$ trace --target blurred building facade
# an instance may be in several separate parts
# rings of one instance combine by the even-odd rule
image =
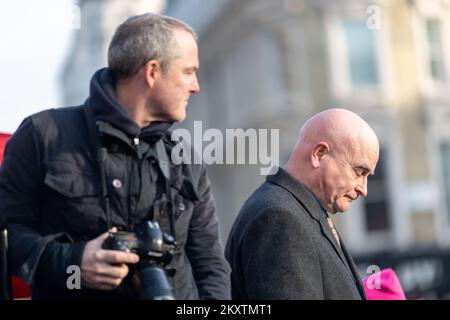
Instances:
[[[67,58],[67,61],[61,75],[62,80],[63,98],[64,105],[78,105],[84,102],[88,95],[90,79],[93,73],[98,69],[106,66],[108,46],[116,27],[128,17],[134,15],[150,11],[155,12],[160,12],[165,7],[165,0],[134,0],[130,1],[122,0],[78,0],[76,2],[80,9],[81,15],[80,29],[74,31],[75,35],[73,45]]]
[[[353,252],[377,251],[386,248],[402,248],[419,244],[438,244],[444,246],[450,244],[449,168],[448,125],[450,109],[449,81],[450,51],[449,42],[444,41],[450,34],[450,1],[436,0],[381,0],[377,1],[351,0],[328,1],[292,0],[250,0],[246,1],[220,0],[207,5],[200,14],[197,10],[201,0],[170,1],[165,12],[192,24],[200,36],[200,81],[204,93],[194,98],[189,107],[190,120],[202,120],[211,128],[280,128],[280,152],[282,162],[286,160],[294,144],[299,128],[309,116],[332,106],[340,106],[355,111],[372,125],[380,139],[382,154],[375,176],[369,179],[369,197],[355,203],[351,212],[337,216],[340,229]],[[243,201],[262,180],[257,171],[223,166],[214,166],[210,169],[223,220],[231,223]]]
[[[188,108],[188,119],[181,125],[193,131],[194,121],[202,121],[203,129],[214,128],[221,130],[239,128],[280,129],[280,165],[284,165],[294,145],[299,129],[307,118],[320,111],[335,106],[347,108],[362,116],[376,131],[381,143],[381,157],[375,175],[369,179],[369,196],[354,203],[350,211],[336,216],[338,227],[350,250],[356,255],[431,246],[445,248],[450,247],[450,125],[450,42],[443,39],[450,39],[450,0],[223,0],[168,0],[164,13],[178,18],[192,25],[199,35],[200,59],[199,78],[202,92],[192,97]],[[94,70],[105,65],[107,45],[116,26],[128,15],[148,10],[155,1],[85,0],[80,2],[82,13],[82,25],[63,77],[67,104],[81,103],[87,94],[89,78]],[[224,240],[243,202],[264,179],[256,165],[211,165],[209,171],[222,228],[222,235]]]

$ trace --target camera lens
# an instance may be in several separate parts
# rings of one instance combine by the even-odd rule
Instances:
[[[174,300],[174,297],[172,293],[172,289],[169,283],[165,274],[164,270],[160,268],[152,266],[143,268],[139,271],[139,275],[141,282],[139,293],[139,298],[146,300]]]

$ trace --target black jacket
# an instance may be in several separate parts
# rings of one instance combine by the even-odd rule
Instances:
[[[280,168],[277,174],[267,177],[267,181],[262,184],[244,204],[231,230],[226,249],[226,256],[231,265],[232,299],[238,299],[358,299],[365,298],[364,290],[352,259],[341,240],[342,249],[336,241],[326,221],[325,213],[312,193],[304,186]]]
[[[138,223],[155,218],[165,232],[171,233],[170,212],[166,207],[166,182],[158,163],[155,142],[162,139],[169,159],[173,146],[168,129],[171,123],[155,123],[141,130],[115,101],[114,82],[108,69],[101,69],[92,78],[90,96],[83,106],[49,110],[27,117],[7,143],[3,164],[0,170],[0,214],[7,217],[9,229],[12,270],[32,285],[33,298],[133,298],[128,281],[114,291],[108,292],[85,289],[67,289],[68,265],[80,266],[84,244],[107,230],[109,225],[132,231]],[[229,299],[229,267],[223,256],[219,235],[218,221],[205,167],[201,165],[175,165],[171,163],[170,187],[173,193],[175,234],[178,244],[174,258],[169,268],[176,270],[175,276],[170,278],[177,299]],[[97,153],[101,145],[107,150],[104,166],[111,210],[110,219],[106,217],[101,185],[102,177]]]

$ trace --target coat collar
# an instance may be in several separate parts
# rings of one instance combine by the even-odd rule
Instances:
[[[327,213],[313,193],[303,184],[293,177],[283,169],[279,168],[278,172],[275,175],[267,177],[267,181],[278,185],[285,189],[292,194],[303,207],[304,207],[311,217],[319,223],[323,236],[327,238],[341,259],[345,266],[349,269],[349,267],[347,263],[343,252],[332,233],[326,219],[327,217]]]
[[[266,179],[267,181],[280,186],[285,189],[290,193],[304,206],[306,210],[311,216],[314,220],[320,221],[322,209],[318,201],[311,191],[304,185],[289,174],[282,168],[278,168],[278,172],[276,174],[268,176]]]

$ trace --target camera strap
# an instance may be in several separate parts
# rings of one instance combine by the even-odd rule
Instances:
[[[90,138],[90,147],[93,157],[96,161],[100,169],[102,197],[107,217],[108,231],[111,227],[111,220],[110,199],[109,199],[106,181],[106,171],[105,164],[107,149],[102,147],[98,131],[94,123],[94,119],[91,108],[86,105],[83,108],[89,134]],[[162,137],[156,143],[156,150],[158,158],[157,161],[160,169],[165,179],[166,195],[168,199],[168,210],[169,220],[172,237],[176,240],[175,228],[174,195],[170,186],[170,178],[171,176],[169,159],[164,144]]]
[[[170,186],[170,175],[171,177],[170,168],[170,164],[169,160],[164,144],[162,137],[156,143],[156,148],[158,159],[158,164],[161,171],[162,172],[166,182],[166,193],[168,201],[168,210],[170,226],[172,237],[176,240],[175,228],[174,195]]]
[[[158,163],[161,170],[166,180],[170,180],[170,164],[168,158],[162,138],[156,142],[156,146],[158,158]]]

